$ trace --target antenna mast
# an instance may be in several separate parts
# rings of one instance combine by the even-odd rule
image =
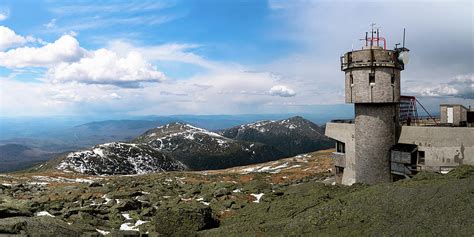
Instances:
[[[405,27],[403,30],[403,41],[402,48],[405,48]]]

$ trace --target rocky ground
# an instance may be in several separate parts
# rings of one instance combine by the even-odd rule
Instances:
[[[392,235],[425,235],[474,236],[474,167],[463,166],[445,175],[421,173],[410,180],[403,180],[395,183],[369,186],[362,185],[344,186],[334,185],[331,170],[331,151],[321,151],[272,162],[223,170],[192,172],[173,172],[131,176],[88,176],[57,172],[23,173],[0,175],[0,234],[31,236],[155,236],[160,235],[197,236],[256,236],[317,235],[327,236]]]

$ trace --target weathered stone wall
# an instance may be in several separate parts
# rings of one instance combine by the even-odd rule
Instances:
[[[398,103],[400,99],[400,72],[398,69],[388,68],[376,68],[374,71],[375,79],[375,83],[369,83],[369,74],[372,72],[370,68],[359,68],[346,71],[345,76],[345,93],[346,103]],[[393,84],[392,81],[392,75],[393,77]]]
[[[474,128],[462,127],[427,127],[403,126],[399,140],[399,143],[418,144],[418,151],[425,151],[425,166],[455,166],[465,164],[474,165]]]
[[[355,158],[356,182],[372,184],[391,181],[390,168],[390,148],[396,144],[398,129],[395,118],[399,117],[396,104],[355,104],[355,111],[356,115],[355,122]]]

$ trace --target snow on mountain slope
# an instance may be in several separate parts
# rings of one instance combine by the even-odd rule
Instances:
[[[329,148],[333,146],[333,141],[324,135],[324,131],[315,124],[310,121],[298,116],[292,118],[276,121],[266,120],[234,127],[220,131],[219,134],[232,139],[253,142],[258,142],[273,146],[279,149],[288,156],[290,156]]]
[[[183,170],[186,168],[182,163],[176,160],[166,153],[166,155],[144,144],[137,144],[119,143],[115,142],[95,146],[91,150],[87,150],[70,153],[62,160],[56,168],[67,172],[72,171],[86,174],[99,175],[134,174],[141,174],[164,171]]]
[[[195,127],[191,125],[177,122],[171,123],[148,131],[134,140],[134,142],[141,143],[146,143],[158,150],[173,151],[181,149],[192,148],[200,150],[205,150],[211,152],[218,152],[229,147],[233,140],[222,136],[216,133],[208,131],[204,129]]]
[[[142,143],[147,144],[156,149],[171,154],[190,168],[195,170],[227,168],[231,166],[249,164],[278,159],[283,157],[284,155],[273,147],[262,144],[242,141],[237,141],[207,130],[182,123],[172,123],[148,131],[133,141],[136,143]]]

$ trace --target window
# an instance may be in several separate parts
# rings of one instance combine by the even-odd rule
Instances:
[[[395,76],[393,73],[391,76],[391,84],[394,85],[395,81]]]
[[[375,74],[376,73],[373,72],[369,73],[369,82],[370,84],[374,84],[375,82]]]
[[[335,167],[336,169],[335,170],[336,174],[343,174],[344,170],[344,168],[342,167],[337,166]]]
[[[354,86],[354,81],[353,76],[354,75],[350,74],[350,83],[351,87]]]
[[[425,163],[425,151],[418,151],[418,164],[424,165]]]
[[[345,153],[345,143],[338,141],[336,141],[336,152],[341,153]]]

